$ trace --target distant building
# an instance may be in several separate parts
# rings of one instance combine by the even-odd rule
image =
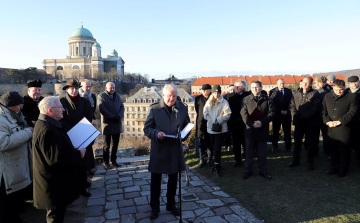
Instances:
[[[141,137],[145,137],[143,130],[149,109],[149,106],[153,103],[162,100],[162,89],[159,89],[154,86],[149,88],[147,87],[142,88],[136,93],[132,96],[127,98],[124,104],[125,109],[124,118],[124,130],[123,135],[126,136]],[[188,106],[188,111],[191,123],[195,123],[196,115],[194,104],[194,100],[184,89],[178,88],[178,95],[183,103]]]
[[[98,74],[109,71],[113,68],[117,70],[120,74],[124,74],[124,60],[120,57],[115,49],[105,58],[102,57],[101,48],[100,44],[98,43],[89,30],[81,26],[81,28],[76,29],[68,40],[69,48],[69,55],[64,59],[43,59],[43,69],[48,73],[59,79],[62,79],[74,77],[96,78]]]

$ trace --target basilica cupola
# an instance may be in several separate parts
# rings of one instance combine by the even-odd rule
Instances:
[[[101,47],[99,43],[97,42],[95,42],[92,47],[92,55],[93,57],[97,57],[101,58]]]
[[[92,47],[95,42],[96,44],[96,39],[94,39],[92,33],[87,29],[82,26],[81,27],[73,31],[72,36],[68,39],[69,45],[69,56],[72,58],[82,58],[91,57],[92,55]]]

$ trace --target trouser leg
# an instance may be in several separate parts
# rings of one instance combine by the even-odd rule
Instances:
[[[168,175],[167,192],[166,196],[167,198],[167,206],[171,207],[171,206],[175,205],[175,199],[177,184],[177,179],[179,175],[179,173],[173,173],[175,174],[170,174]]]
[[[291,149],[291,118],[290,116],[288,117],[284,117],[283,122],[282,120],[282,125],[284,134],[285,148],[288,151],[292,150]]]
[[[258,164],[259,172],[262,173],[267,173],[267,159],[266,155],[267,149],[267,143],[264,139],[263,141],[256,141],[256,145],[258,153]]]
[[[197,158],[200,158],[200,144],[199,146],[200,142],[200,139],[199,138],[195,136],[195,154]]]
[[[330,164],[332,169],[337,170],[339,169],[339,148],[337,144],[339,144],[334,141],[335,140],[331,140],[331,143],[329,148],[330,156]]]
[[[274,147],[278,147],[279,133],[281,125],[281,121],[273,121],[272,123],[273,131],[273,135],[272,144]]]
[[[342,145],[339,150],[339,173],[342,174],[346,174],[348,169],[349,163],[350,165],[351,153],[351,146],[349,145]]]
[[[241,137],[244,137],[240,135],[239,127],[233,127],[232,131],[231,132],[233,141],[233,145],[234,157],[236,162],[240,163],[242,162],[241,153]]]
[[[307,162],[311,164],[314,162],[314,157],[318,151],[319,133],[320,131],[319,126],[309,126],[306,128],[305,137],[305,146],[307,149]]]
[[[161,180],[162,174],[152,173],[151,174],[150,194],[150,205],[153,210],[155,209],[158,210],[160,209],[160,200],[161,184]]]
[[[221,150],[223,139],[226,136],[225,133],[222,133],[218,134],[210,134],[210,137],[214,152],[214,160],[215,164],[220,164],[221,154]]]
[[[245,139],[246,149],[246,155],[245,164],[246,172],[248,173],[252,173],[252,168],[253,162],[255,151],[255,141],[247,138]]]
[[[48,223],[63,223],[64,221],[66,210],[66,206],[64,207],[60,207],[56,209],[51,209],[47,210],[46,218],[47,222]]]
[[[1,180],[0,193],[0,222],[3,223],[15,223],[22,222],[18,212],[21,198],[20,195],[21,195],[21,191],[14,192],[10,194],[6,194],[6,189],[4,181],[4,180],[3,176]]]
[[[213,146],[211,142],[210,135],[209,133],[205,133],[205,136],[204,141],[207,147],[207,150],[208,160],[212,160],[214,157],[214,150]]]
[[[328,135],[328,127],[327,125],[323,125],[322,124],[321,129],[323,140],[323,152],[325,155],[329,155],[330,151],[329,153],[329,147],[330,147],[329,143],[330,139]]]
[[[293,162],[299,162],[300,160],[301,151],[302,145],[302,141],[304,134],[304,127],[299,125],[297,125],[295,126],[294,137],[294,145],[293,158]]]
[[[112,136],[112,141],[111,156],[111,162],[116,163],[117,156],[117,152],[118,146],[120,139],[120,134],[115,134],[113,135]]]
[[[109,164],[109,154],[111,139],[111,135],[103,135],[104,144],[103,145],[103,159],[105,164]]]
[[[208,147],[208,142],[209,144],[208,140],[207,142],[205,138],[200,138],[200,148],[199,150],[200,154],[199,152],[200,156],[200,160],[204,160],[210,155],[207,153]]]

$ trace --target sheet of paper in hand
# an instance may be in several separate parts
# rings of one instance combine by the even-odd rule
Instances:
[[[182,139],[186,137],[186,136],[191,130],[195,125],[196,124],[188,123],[186,127],[185,125],[185,127],[181,132],[181,137]],[[165,135],[165,137],[173,138],[177,138],[177,136],[175,135]]]
[[[96,137],[101,133],[84,117],[81,121],[72,128],[67,133],[74,147],[79,149],[87,147],[90,143],[96,139]]]

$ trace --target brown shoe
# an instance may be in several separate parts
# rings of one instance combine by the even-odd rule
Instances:
[[[112,162],[110,163],[116,167],[120,167],[122,165],[116,162]]]
[[[111,166],[109,164],[103,163],[104,169],[106,170],[111,169]]]

